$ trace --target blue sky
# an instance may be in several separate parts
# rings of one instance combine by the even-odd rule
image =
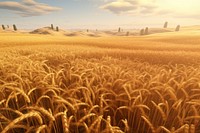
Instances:
[[[30,29],[37,28],[50,25],[52,23],[64,29],[76,29],[74,28],[83,29],[89,28],[94,29],[110,29],[119,27],[130,28],[138,28],[146,26],[153,27],[158,27],[163,25],[165,21],[168,21],[170,26],[172,27],[178,24],[183,25],[193,25],[200,24],[200,17],[198,13],[200,10],[200,4],[199,0],[137,0],[0,0],[0,24],[10,25],[15,23],[18,27],[26,29]]]

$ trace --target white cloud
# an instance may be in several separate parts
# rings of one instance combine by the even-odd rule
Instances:
[[[120,0],[119,1],[111,2],[107,4],[102,6],[101,8],[109,10],[114,13],[118,14],[122,12],[134,10],[134,8],[138,8],[131,3],[126,1]]]
[[[194,16],[196,15],[194,14],[199,15],[200,7],[199,9],[200,1],[198,0],[189,0],[191,1],[185,0],[115,0],[111,2],[107,2],[102,6],[99,8],[110,11],[116,14],[120,14],[145,15],[149,14],[154,15],[170,15],[175,17],[176,16],[180,16],[184,17],[185,14],[188,18],[188,15]]]
[[[26,17],[33,16],[37,16],[47,14],[51,12],[57,11],[62,9],[60,8],[51,6],[43,3],[39,3],[33,0],[24,0],[20,2],[8,1],[0,2],[0,9],[5,9],[10,10],[15,12],[13,13],[19,14],[21,16]]]
[[[125,13],[126,12],[143,13],[147,12],[146,13],[154,12],[154,11],[157,7],[157,6],[152,4],[153,1],[149,0],[151,1],[144,1],[146,0],[141,1],[137,0],[117,0],[113,2],[110,2],[100,7],[100,8],[105,9],[117,14]]]

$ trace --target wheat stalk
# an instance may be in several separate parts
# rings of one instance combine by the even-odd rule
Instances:
[[[35,110],[41,113],[47,115],[45,116],[49,116],[48,117],[51,121],[55,121],[55,119],[53,115],[45,109],[42,107],[35,106],[31,107],[30,106],[25,108],[25,109],[30,110]]]
[[[152,124],[145,116],[141,116],[144,121],[148,124],[151,129],[152,132],[155,133],[156,131],[153,125]]]
[[[38,113],[38,112],[33,111],[26,114],[23,114],[23,115],[15,119],[5,127],[1,133],[6,133],[6,132],[10,130],[8,129],[10,129],[16,124],[25,119],[32,117],[36,117],[37,118],[39,123],[42,124],[43,122],[42,118],[41,117]]]
[[[38,129],[37,127],[36,133],[39,133],[46,128],[47,128],[47,125],[41,125]]]

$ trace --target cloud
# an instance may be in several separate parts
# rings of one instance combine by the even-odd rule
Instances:
[[[134,15],[137,16],[137,15],[142,16],[155,16],[170,17],[177,18],[175,17],[190,18],[200,18],[194,16],[199,16],[200,9],[199,7],[200,1],[198,0],[189,0],[191,1],[185,0],[113,0],[111,1],[104,2],[104,6],[103,4],[100,8],[106,10],[107,10],[113,13],[118,14]]]
[[[102,6],[101,8],[104,9],[106,9],[114,13],[119,14],[123,12],[134,10],[134,8],[136,8],[136,6],[135,6],[131,3],[126,1],[120,1],[122,0],[118,1],[112,2]]]
[[[102,9],[108,10],[116,14],[127,13],[125,12],[140,13],[151,13],[155,11],[157,7],[157,6],[153,4],[154,0],[145,1],[143,0],[144,1],[138,0],[117,0],[113,2],[110,2],[100,7]]]
[[[0,2],[0,9],[4,9],[13,11],[14,13],[18,14],[23,17],[38,16],[43,15],[56,11],[61,10],[61,8],[50,6],[46,4],[42,3],[39,3],[33,0],[24,0],[20,2],[8,1]]]

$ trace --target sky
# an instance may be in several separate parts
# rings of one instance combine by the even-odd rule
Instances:
[[[63,29],[112,29],[120,27],[124,28],[135,29],[143,27],[162,27],[165,21],[168,21],[170,27],[174,27],[179,24],[182,25],[200,25],[200,14],[199,16],[200,8],[200,0],[0,0],[0,24],[9,25],[16,24],[18,28],[25,29],[33,29],[51,25],[52,24],[58,26]]]

